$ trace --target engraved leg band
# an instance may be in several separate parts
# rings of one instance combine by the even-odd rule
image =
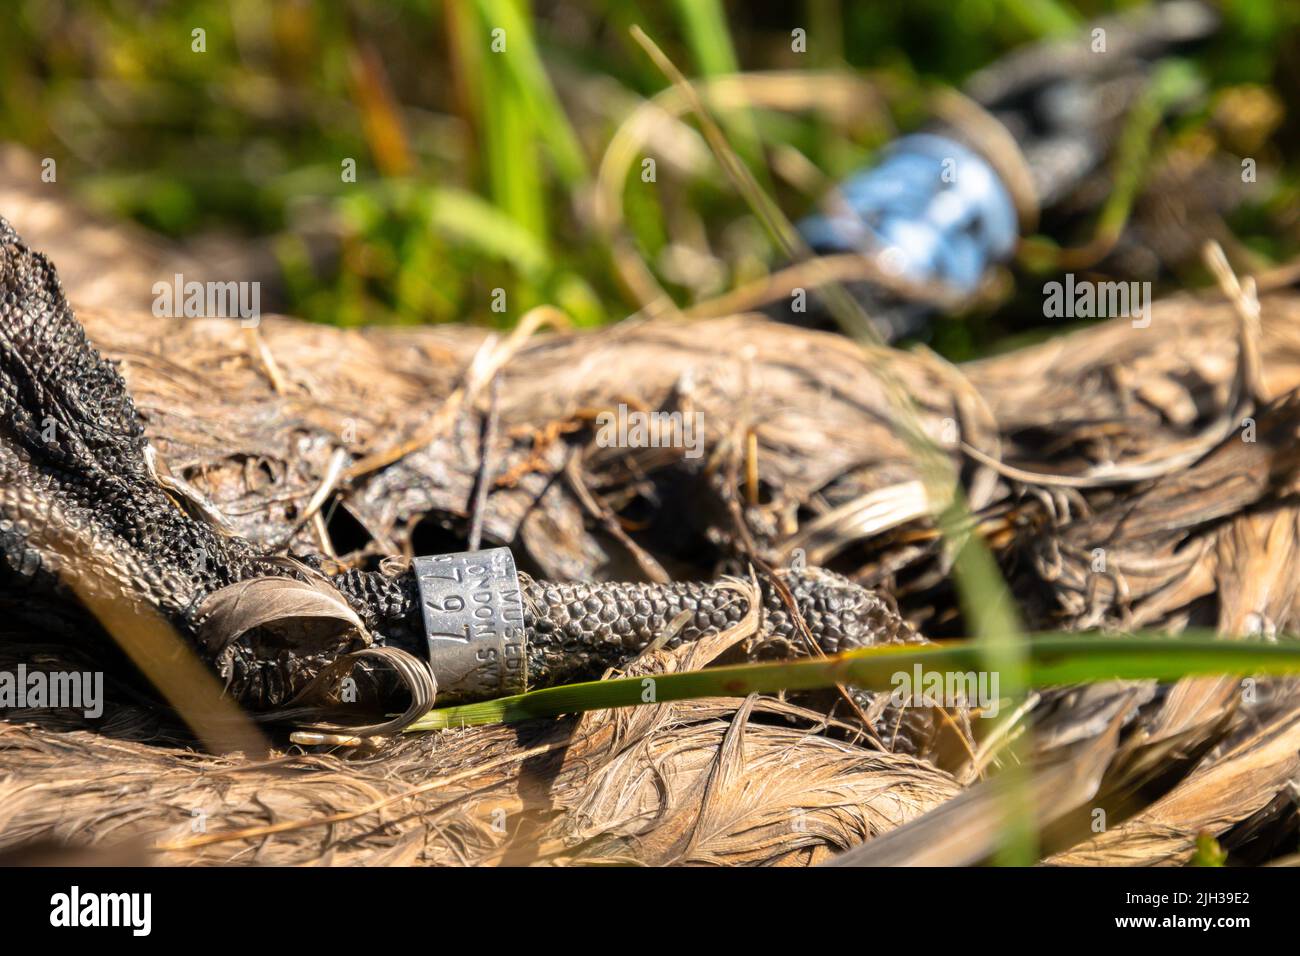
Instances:
[[[413,566],[417,579],[429,660],[437,681],[439,704],[491,699],[525,692],[527,683],[526,637],[520,583],[511,550],[504,548],[414,558]]]

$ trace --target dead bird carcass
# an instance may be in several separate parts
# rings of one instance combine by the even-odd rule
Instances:
[[[219,321],[172,321],[92,309],[78,312],[94,343],[120,367],[155,451],[156,480],[203,521],[224,521],[264,561],[320,553],[320,574],[459,548],[469,533],[512,548],[527,572],[555,580],[702,579],[744,570],[746,558],[784,568],[796,552],[896,598],[902,615],[932,637],[961,632],[940,540],[930,527],[910,448],[896,435],[879,370],[884,361],[918,401],[923,421],[960,467],[982,531],[1003,562],[1030,627],[1214,625],[1231,634],[1293,628],[1294,509],[1289,500],[1299,365],[1292,323],[1300,301],[1284,295],[1264,300],[1262,335],[1245,328],[1228,302],[1185,298],[1159,303],[1161,336],[1117,322],[1008,356],[955,369],[927,354],[864,350],[842,339],[740,317],[687,324],[642,321],[590,334],[544,333],[491,342],[484,331],[456,328],[347,332],[270,318],[252,335]],[[31,713],[4,725],[6,847],[47,840],[156,846],[171,859],[301,861],[320,858],[435,862],[629,860],[644,862],[813,862],[916,819],[977,782],[989,758],[960,726],[944,741],[913,735],[919,758],[853,736],[855,713],[836,701],[825,733],[808,735],[815,713],[769,699],[668,704],[511,728],[474,729],[406,739],[354,757],[288,754],[259,769],[165,745],[186,739],[174,721],[124,679],[93,732],[65,712]],[[1286,684],[1270,685],[1245,722],[1229,685],[1190,680],[1153,698],[1150,687],[1044,697],[1039,711],[1047,749],[1090,743],[1097,770],[1078,792],[1120,788],[1133,747],[1167,744],[1199,758],[1168,766],[1163,788],[1175,810],[1137,810],[1129,844],[1111,834],[1094,848],[1059,837],[1087,860],[1144,850],[1143,826],[1163,828],[1157,859],[1179,859],[1203,823],[1261,840],[1252,817],[1269,809],[1294,771],[1295,696]],[[701,414],[707,451],[697,459],[673,447],[603,448],[595,440],[595,416],[619,407]],[[8,585],[9,661],[80,662],[90,648],[66,619],[22,620],[30,602]],[[629,665],[650,670],[700,666],[763,634],[728,627]],[[1263,784],[1234,802],[1172,798],[1208,773],[1238,771],[1245,760]],[[127,786],[107,818],[95,794]],[[211,826],[194,834],[196,809]]]

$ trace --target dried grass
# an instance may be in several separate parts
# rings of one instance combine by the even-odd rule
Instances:
[[[485,541],[512,543],[524,567],[557,578],[720,572],[733,545],[778,563],[796,547],[891,594],[932,637],[961,631],[946,555],[917,498],[912,452],[892,427],[888,398],[873,370],[884,357],[915,399],[926,428],[959,463],[980,530],[1002,562],[1029,627],[1215,626],[1225,633],[1297,631],[1296,429],[1300,426],[1300,297],[1282,293],[1263,298],[1257,339],[1246,339],[1232,303],[1187,295],[1155,303],[1150,329],[1120,320],[957,369],[926,352],[872,354],[843,339],[737,316],[693,321],[635,321],[591,333],[548,332],[491,344],[484,330],[450,327],[346,331],[269,318],[255,347],[230,322],[151,319],[140,311],[78,310],[94,341],[121,365],[157,450],[160,471],[183,483],[241,533],[269,547],[332,548],[343,564],[430,548],[480,522]],[[1291,681],[1262,682],[1248,700],[1235,682],[1197,680],[1162,689],[1133,683],[1049,690],[971,753],[959,747],[921,760],[855,743],[838,720],[771,699],[675,703],[533,724],[421,735],[353,753],[305,754],[291,748],[269,761],[194,753],[166,714],[119,685],[111,712],[92,734],[58,713],[0,725],[0,848],[28,859],[62,844],[174,863],[814,863],[889,831],[864,860],[972,862],[993,849],[997,827],[988,774],[1032,721],[1029,774],[1041,794],[1069,794],[1039,820],[1052,863],[1184,862],[1202,829],[1269,853],[1292,824],[1300,692]],[[708,454],[694,462],[675,449],[603,449],[591,439],[594,414],[619,405],[703,413]],[[3,643],[7,660],[69,654],[68,642],[18,633]],[[726,649],[717,645],[649,656],[635,668],[698,666]],[[745,434],[753,498],[740,501],[724,466]],[[475,496],[485,435],[495,436],[488,494]],[[1013,474],[1091,475],[1090,481],[1025,483]],[[485,385],[495,376],[497,428],[485,429]],[[1099,806],[1111,817],[1106,833],[1094,837],[1087,822]],[[1238,416],[1253,418],[1257,441],[1242,441]],[[61,267],[77,250],[47,249]],[[195,811],[204,811],[207,833],[194,833]],[[1259,360],[1239,361],[1244,341]]]
[[[69,844],[86,849],[91,862],[100,848],[129,847],[137,862],[288,864],[523,864],[622,863],[808,864],[911,820],[956,794],[958,786],[946,773],[911,757],[871,751],[815,733],[820,717],[779,701],[751,699],[674,703],[523,726],[475,728],[386,741],[376,750],[347,755],[288,753],[274,759],[251,761],[240,755],[217,757],[155,743],[159,729],[149,706],[118,708],[101,731],[66,730],[67,714],[48,714],[36,725],[0,724],[0,852]],[[646,673],[702,663],[700,648],[673,654],[661,652],[636,665]]]

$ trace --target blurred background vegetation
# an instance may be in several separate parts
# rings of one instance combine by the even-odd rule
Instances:
[[[554,302],[582,325],[618,320],[639,306],[616,276],[608,240],[595,223],[593,185],[602,155],[620,123],[668,82],[628,33],[638,23],[688,76],[785,69],[836,70],[869,75],[893,90],[887,104],[868,102],[847,122],[810,111],[754,111],[727,124],[734,142],[792,219],[813,207],[816,188],[863,165],[883,142],[925,120],[923,91],[934,82],[958,85],[975,70],[1025,42],[1078,30],[1094,16],[1135,4],[1086,0],[909,0],[899,3],[804,0],[768,4],[698,0],[276,0],[88,0],[7,0],[0,40],[0,136],[58,162],[59,184],[103,214],[126,217],[173,238],[219,235],[244,243],[264,243],[281,276],[273,304],[285,311],[329,323],[510,322],[535,303]],[[1251,152],[1270,173],[1270,186],[1234,212],[1229,226],[1262,265],[1288,261],[1300,248],[1295,151],[1300,84],[1300,4],[1269,0],[1223,0],[1224,28],[1191,65],[1207,94],[1161,133],[1162,141],[1195,138],[1213,125],[1216,148]],[[696,170],[662,161],[654,190],[629,175],[621,210],[638,252],[681,306],[720,294],[779,265],[780,258],[743,201],[712,164]],[[1019,326],[1004,306],[936,337],[939,348],[958,358],[982,351]],[[491,312],[492,289],[507,289],[508,311]],[[505,29],[506,56],[491,54],[492,30]],[[807,31],[807,53],[792,51],[791,30]],[[355,183],[340,174],[349,157],[356,162]],[[205,52],[194,51],[194,29],[204,30]]]

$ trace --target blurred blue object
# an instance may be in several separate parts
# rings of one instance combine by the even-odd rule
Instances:
[[[884,267],[915,283],[940,282],[958,293],[973,293],[990,264],[1009,258],[1017,239],[1017,215],[1012,196],[989,164],[978,153],[949,138],[933,134],[915,134],[891,143],[878,164],[849,178],[838,191],[833,211],[808,217],[798,226],[807,243],[818,253],[856,253],[873,257]]]

